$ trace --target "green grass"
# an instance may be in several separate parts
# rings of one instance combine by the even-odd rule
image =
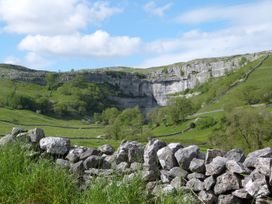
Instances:
[[[142,204],[159,204],[176,203],[185,204],[183,192],[174,192],[168,195],[161,195],[155,200],[147,194],[144,183],[139,176],[135,177],[131,182],[123,182],[120,186],[120,182],[122,182],[123,176],[117,175],[110,180],[103,178],[91,181],[91,185],[86,191],[80,191],[73,176],[67,171],[56,166],[52,161],[43,159],[38,160],[34,160],[27,156],[30,152],[24,149],[22,144],[13,144],[2,147],[0,150],[0,182],[1,186],[0,191],[0,203],[11,204],[17,203],[24,204],[109,204],[113,203],[118,204],[133,204],[137,203]]]

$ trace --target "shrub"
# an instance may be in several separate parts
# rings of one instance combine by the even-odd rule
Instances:
[[[196,123],[196,127],[201,130],[204,129],[209,128],[215,125],[216,123],[216,122],[213,117],[207,116],[208,117],[199,118],[199,119]]]

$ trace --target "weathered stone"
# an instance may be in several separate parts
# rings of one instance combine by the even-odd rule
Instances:
[[[180,190],[182,186],[186,185],[185,184],[185,180],[183,178],[179,177],[175,177],[174,180],[173,178],[170,184],[172,186],[177,190]]]
[[[244,174],[242,173],[247,173],[247,171],[242,163],[238,162],[234,160],[230,160],[226,162],[226,167],[228,170],[229,171],[233,173]]]
[[[219,157],[223,157],[225,153],[224,151],[215,149],[208,149],[206,154],[205,163],[206,164],[207,164],[211,163],[214,158]]]
[[[269,177],[271,172],[272,158],[257,158],[256,164],[255,165],[255,169],[262,174],[268,177]]]
[[[214,193],[217,195],[225,193],[232,190],[236,190],[240,189],[241,183],[240,179],[234,174],[227,172],[217,177],[215,186],[214,187]]]
[[[117,160],[117,164],[121,162],[130,162],[128,163],[138,162],[142,163],[143,162],[143,158],[144,146],[141,144],[135,141],[123,141],[117,150],[116,154],[117,154],[116,158]]]
[[[194,158],[191,162],[189,167],[190,171],[195,172],[201,173],[205,173],[205,161],[200,159]]]
[[[107,144],[106,144],[101,146],[97,149],[103,154],[110,155],[112,155],[114,153],[114,149],[111,145]]]
[[[129,164],[126,162],[122,162],[118,164],[116,168],[117,171],[124,172],[128,167],[129,169]]]
[[[118,164],[122,162],[128,162],[128,154],[126,150],[122,149],[118,149],[116,153],[116,164]]]
[[[81,175],[83,173],[84,169],[83,161],[79,161],[79,162],[72,164],[71,163],[70,170],[71,172],[77,175]]]
[[[162,192],[163,194],[167,194],[171,193],[176,189],[174,187],[169,184],[164,186],[163,185]]]
[[[270,147],[265,148],[260,150],[257,150],[253,152],[248,154],[244,162],[245,167],[250,168],[255,168],[255,165],[257,161],[257,158],[261,157],[265,158],[268,157],[272,157],[272,148]]]
[[[42,150],[46,150],[47,153],[57,155],[64,155],[69,151],[70,145],[70,140],[66,138],[54,137],[45,137],[47,138],[42,138],[39,143]]]
[[[71,149],[68,154],[67,153],[66,159],[73,163],[74,163],[78,161],[79,161],[80,156],[84,151],[84,149],[79,147],[76,148],[72,149]]]
[[[14,138],[14,136],[10,134],[9,134],[1,138],[0,139],[0,147],[3,146],[4,146],[15,141]]]
[[[60,167],[69,169],[70,168],[70,164],[69,161],[62,159],[57,159],[56,161],[56,165],[60,166]]]
[[[94,155],[90,156],[83,162],[83,164],[85,169],[95,168],[99,168],[101,165],[101,157]]]
[[[214,186],[216,182],[215,178],[212,176],[210,176],[204,180],[204,186],[207,191],[211,190]]]
[[[204,183],[198,179],[194,178],[190,180],[186,183],[186,187],[196,192],[198,192],[204,190]]]
[[[13,127],[11,133],[11,135],[15,137],[16,136],[21,133],[24,133],[26,131],[20,127]]]
[[[88,148],[88,149],[84,151],[84,152],[79,155],[79,159],[82,160],[84,160],[90,156],[96,155],[96,156],[100,154],[100,151],[94,148]]]
[[[171,180],[169,171],[163,170],[161,170],[160,173],[160,178],[163,184],[164,183],[170,183]]]
[[[215,158],[208,164],[206,164],[206,174],[207,176],[212,175],[219,175],[226,169],[226,165],[227,159],[222,157],[219,157],[219,156]]]
[[[255,202],[255,204],[272,204],[272,199],[268,197],[264,197],[266,198],[257,198]]]
[[[31,141],[29,135],[25,132],[21,133],[20,133],[16,135],[16,140],[22,142],[26,143],[30,143]]]
[[[167,145],[166,144],[166,143],[159,140],[153,139],[148,142],[149,143],[145,146],[144,153],[144,168],[146,168],[148,170],[158,170],[158,164],[157,151]]]
[[[196,178],[203,181],[205,179],[205,175],[204,174],[193,172],[195,173],[188,174],[187,178],[189,179],[187,180],[190,180],[194,178]]]
[[[160,175],[160,171],[158,170],[144,170],[142,174],[142,179],[146,182],[156,181],[159,177]]]
[[[130,168],[134,171],[138,171],[142,170],[143,166],[143,164],[142,163],[134,162],[132,164],[131,162]]]
[[[200,159],[205,161],[206,158],[206,154],[202,152],[199,152],[197,156],[197,159]]]
[[[245,156],[242,150],[237,148],[235,149],[233,149],[227,152],[227,153],[223,156],[229,160],[233,160],[237,162],[244,162],[245,158]]]
[[[173,178],[178,177],[183,178],[183,179],[187,177],[188,173],[187,171],[179,167],[173,167],[169,172],[171,177]]]
[[[232,192],[232,196],[233,194],[234,196],[242,199],[247,199],[245,200],[251,199],[251,197],[247,192],[245,189],[237,189],[239,190],[234,190],[236,191]]]
[[[177,162],[175,156],[174,158],[174,153],[172,151],[168,146],[162,148],[157,151],[157,156],[162,168],[168,170],[169,170],[174,167],[177,166]]]
[[[39,143],[41,139],[45,137],[44,131],[43,130],[39,128],[35,128],[35,129],[30,130],[29,129],[28,134],[30,138],[31,142],[35,143]]]
[[[245,190],[249,193],[248,194],[255,198],[260,198],[266,196],[268,196],[270,193],[269,188],[266,182],[265,178],[263,179],[258,179],[254,181],[250,179],[246,184],[245,186]]]
[[[151,193],[153,189],[154,189],[157,184],[157,182],[155,181],[151,181],[153,182],[148,182],[146,185],[146,189],[148,193]]]
[[[218,204],[242,204],[242,200],[236,197],[231,194],[226,194],[228,195],[219,195],[218,200]]]
[[[198,197],[204,204],[216,204],[217,200],[217,198],[213,193],[206,191],[203,190],[199,192]]]
[[[192,159],[196,158],[199,152],[199,147],[196,146],[196,145],[192,145],[185,148],[181,149],[179,149],[175,154],[175,156],[180,167],[186,170],[190,169],[189,168],[190,163],[192,160]]]
[[[184,147],[179,143],[171,143],[166,146],[169,147],[173,153],[174,153],[180,149]]]

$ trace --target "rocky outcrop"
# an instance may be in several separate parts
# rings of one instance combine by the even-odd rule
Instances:
[[[83,70],[76,72],[70,72],[56,73],[58,82],[64,82],[72,80],[78,72],[79,73],[84,75],[86,81],[96,83],[108,83],[117,88],[121,91],[121,95],[115,96],[109,96],[114,100],[116,100],[121,108],[133,107],[137,105],[144,110],[148,110],[158,105],[163,106],[167,105],[169,95],[178,93],[188,89],[194,88],[197,85],[205,82],[212,77],[219,77],[240,67],[241,58],[244,57],[249,62],[267,54],[267,52],[260,52],[262,53],[257,53],[235,56],[220,58],[215,58],[194,60],[186,63],[178,63],[173,65],[165,66],[165,68],[147,70],[146,74],[141,74],[131,68],[130,71],[120,71],[112,69]],[[4,78],[46,85],[45,76],[48,72],[42,71],[37,71],[25,68],[9,65],[5,65],[6,68],[0,68],[0,78]]]
[[[0,147],[19,140],[22,145],[26,143],[33,146],[33,149],[40,158],[47,158],[43,155],[51,156],[54,160],[57,166],[67,169],[78,178],[81,188],[86,189],[90,184],[92,179],[107,178],[109,179],[117,174],[123,177],[123,182],[127,183],[137,176],[142,178],[146,185],[146,191],[153,196],[170,193],[174,191],[184,191],[184,199],[191,194],[186,194],[187,190],[192,191],[202,203],[213,204],[254,203],[271,203],[272,173],[272,159],[271,148],[265,148],[248,154],[246,158],[242,150],[234,149],[226,153],[219,150],[208,150],[205,161],[205,153],[201,152],[197,146],[193,145],[185,147],[177,143],[167,144],[159,140],[155,139],[150,140],[146,146],[134,141],[123,141],[120,146],[115,152],[112,146],[108,145],[103,145],[97,149],[75,146],[71,145],[69,139],[52,137],[45,137],[42,129],[34,129],[29,131],[25,131],[20,128],[13,128],[10,134],[0,139]],[[21,135],[24,135],[25,140],[21,140]],[[199,203],[196,199],[193,203]]]

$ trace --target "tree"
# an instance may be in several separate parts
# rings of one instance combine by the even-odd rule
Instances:
[[[234,147],[241,146],[245,149],[249,151],[262,148],[264,147],[264,143],[272,139],[272,114],[264,108],[259,108],[246,107],[234,109],[231,113],[227,114],[225,118],[221,122],[221,128],[217,131],[215,135],[212,139],[215,139],[215,145],[220,145],[223,147],[233,148]]]
[[[177,124],[177,123],[185,121],[186,117],[194,112],[194,108],[192,103],[190,100],[183,97],[179,97],[177,98],[173,98],[169,101],[169,105],[167,108],[167,120],[169,123],[173,123]]]
[[[107,126],[106,131],[107,135],[115,139],[124,139],[130,137],[134,137],[137,135],[141,135],[144,122],[144,118],[138,107],[134,107],[136,108],[128,108],[122,111],[114,121]]]
[[[47,73],[45,76],[46,83],[48,90],[52,91],[54,88],[56,84],[57,75],[54,73]]]
[[[109,125],[107,124],[112,124],[118,116],[120,113],[120,112],[117,108],[113,107],[114,108],[109,108],[105,109],[102,113],[102,119],[104,123],[104,124]]]

